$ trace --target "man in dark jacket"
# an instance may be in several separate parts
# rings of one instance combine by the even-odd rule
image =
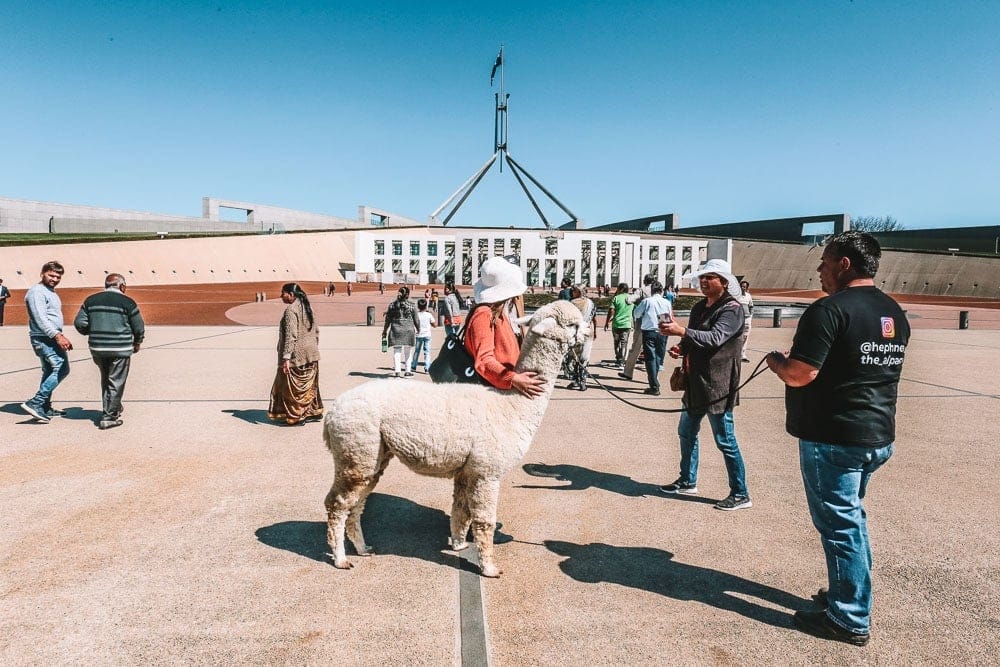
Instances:
[[[138,307],[134,300],[125,295],[126,284],[122,274],[112,273],[105,278],[105,291],[89,296],[84,302],[74,321],[74,325],[78,332],[88,336],[89,347],[94,361],[100,369],[103,410],[98,426],[104,430],[122,425],[122,399],[130,367],[131,355],[139,350],[144,337],[144,323]]]

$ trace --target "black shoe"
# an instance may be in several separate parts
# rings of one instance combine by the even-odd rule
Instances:
[[[46,414],[42,408],[38,408],[26,402],[20,405],[21,409],[37,421],[43,423],[47,423],[51,420]]]
[[[749,497],[744,495],[731,494],[724,499],[716,503],[715,507],[720,510],[729,511],[749,508],[752,507],[752,502]]]
[[[868,642],[870,637],[869,633],[859,634],[845,629],[833,622],[828,616],[825,610],[817,611],[796,611],[793,617],[794,626],[804,632],[816,637],[838,641],[858,646],[865,646]]]
[[[572,390],[576,390],[580,388],[579,384],[576,382],[571,382],[567,387],[567,389]]]
[[[680,478],[672,483],[658,487],[660,491],[667,494],[673,494],[692,495],[697,494],[698,490],[696,484],[683,482]]]
[[[123,425],[123,420],[119,419],[112,420],[101,420],[98,425],[99,430],[105,430],[117,427]]]
[[[819,589],[816,594],[813,595],[812,598],[817,605],[824,609],[825,609],[829,606],[828,599],[828,589],[824,587]]]
[[[619,377],[630,381],[633,379],[631,375],[627,375],[623,372],[619,372],[618,375]]]
[[[647,395],[658,396],[660,395],[660,390],[657,388],[649,387],[642,392]]]

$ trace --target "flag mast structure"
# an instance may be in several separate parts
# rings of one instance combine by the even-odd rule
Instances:
[[[498,68],[500,73],[500,90],[495,96],[494,152],[490,158],[442,204],[429,216],[429,224],[437,224],[439,215],[445,210],[458,198],[457,202],[439,224],[446,226],[478,185],[495,162],[501,157],[499,165],[501,174],[505,161],[518,183],[546,228],[551,230],[552,227],[525,182],[525,177],[571,218],[567,224],[579,224],[579,218],[563,204],[521,165],[510,156],[508,146],[508,106],[510,94],[505,92],[504,63],[504,51],[502,43],[499,53],[493,66],[490,79],[492,88]]]

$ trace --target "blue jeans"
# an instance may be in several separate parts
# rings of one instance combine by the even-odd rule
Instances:
[[[430,338],[426,338],[416,337],[416,342],[412,358],[411,367],[410,371],[415,370],[418,364],[421,351],[423,349],[425,362],[424,364],[425,370],[429,372],[430,364]]]
[[[735,436],[733,414],[731,410],[720,414],[707,414],[716,444],[723,455],[729,481],[730,494],[748,496],[745,475],[745,465]],[[694,485],[697,481],[699,446],[698,435],[702,418],[707,415],[690,413],[686,411],[681,413],[678,428],[681,454],[680,471],[680,480],[685,483]]]
[[[642,337],[643,350],[645,354],[645,365],[649,387],[658,390],[660,389],[658,375],[662,365],[666,350],[667,337],[654,330],[642,330]]]
[[[42,378],[38,391],[27,403],[38,410],[47,411],[52,409],[51,399],[53,392],[60,383],[70,373],[69,359],[66,351],[62,349],[49,338],[32,336],[29,342],[41,362]]]
[[[876,448],[842,446],[800,439],[800,466],[808,505],[814,526],[819,532],[826,559],[829,586],[827,615],[838,625],[852,632],[863,634],[869,631],[871,603],[871,567],[872,561],[865,510],[862,501],[871,474],[887,461],[893,453],[892,444]]]

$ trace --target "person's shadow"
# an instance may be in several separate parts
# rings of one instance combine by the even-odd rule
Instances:
[[[536,463],[527,463],[521,467],[530,476],[552,478],[570,484],[558,486],[521,484],[516,488],[560,490],[558,491],[576,491],[596,488],[630,497],[657,496],[668,498],[658,491],[658,485],[636,481],[623,475],[602,472],[570,464],[549,465]],[[704,497],[683,495],[669,496],[669,498],[692,502],[713,504],[717,501]]]
[[[620,547],[601,543],[579,544],[564,541],[546,540],[543,544],[553,553],[568,558],[559,563],[560,569],[574,580],[587,583],[609,582],[655,593],[679,600],[690,600],[735,613],[777,627],[791,627],[791,614],[747,600],[740,596],[755,598],[790,611],[809,608],[811,602],[781,590],[721,571],[674,561],[672,552],[648,547]]]
[[[74,406],[63,408],[65,414],[58,417],[59,419],[78,420],[84,420],[96,422],[101,418],[102,410],[89,410]],[[11,414],[23,417],[24,421],[18,422],[22,424],[31,423],[39,423],[32,417],[26,414],[20,406],[20,403],[8,403],[0,406],[0,412]]]
[[[348,376],[359,377],[363,377],[371,379],[383,379],[393,377],[393,373],[392,369],[385,369],[387,373],[378,373],[358,371],[352,371],[348,373]]]
[[[232,416],[251,424],[276,424],[267,418],[267,411],[262,409],[229,409],[221,411]]]

